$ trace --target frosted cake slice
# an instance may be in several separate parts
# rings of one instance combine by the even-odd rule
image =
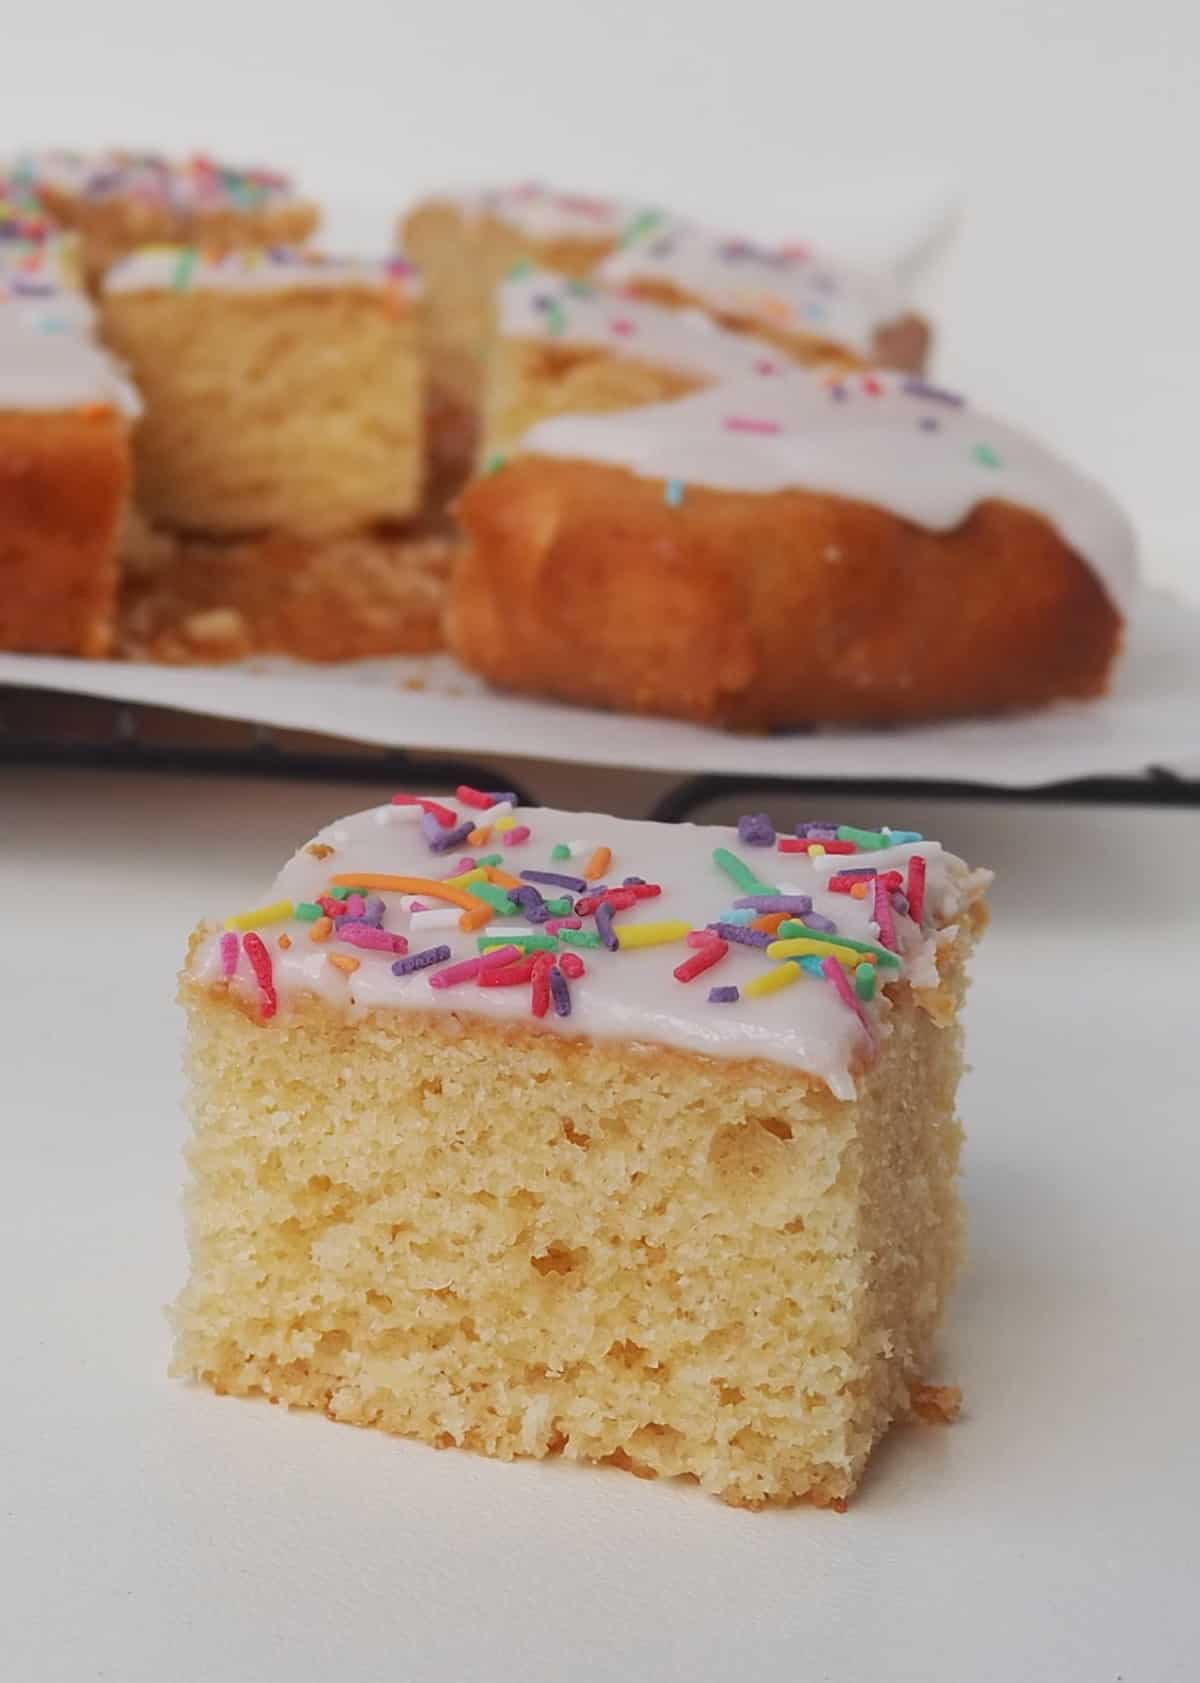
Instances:
[[[452,802],[405,795],[325,828],[286,864],[262,904],[195,931],[180,984],[190,1024],[190,1279],[177,1305],[175,1370],[225,1392],[265,1396],[345,1421],[500,1457],[563,1455],[656,1476],[688,1475],[730,1503],[845,1502],[888,1423],[925,1404],[932,1341],[960,1253],[958,1082],[964,962],[983,921],[987,876],[914,832],[814,823],[778,835],[763,814],[729,828],[662,825],[515,806],[505,795],[460,788]]]

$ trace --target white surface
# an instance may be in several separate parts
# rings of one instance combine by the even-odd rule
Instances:
[[[1007,0],[990,6],[935,0],[831,6],[826,1],[610,0],[603,11],[546,0],[419,7],[364,0],[309,14],[288,0],[210,0],[181,52],[175,18],[149,0],[48,0],[9,11],[0,145],[131,142],[278,160],[325,198],[362,204],[361,238],[382,239],[390,209],[434,184],[545,177],[574,189],[657,200],[763,238],[812,237],[857,258],[877,255],[911,233],[915,215],[960,199],[961,233],[924,289],[938,324],[937,374],[1012,421],[1030,425],[1129,503],[1157,579],[1199,591],[1193,482],[1200,357],[1195,281],[1200,252],[1200,221],[1191,213],[1200,116],[1200,10],[1188,0]]]
[[[848,730],[757,736],[526,699],[492,691],[446,656],[377,659],[328,667],[268,658],[213,670],[0,654],[0,688],[9,683],[145,703],[401,748],[567,760],[580,765],[741,774],[922,779],[1027,787],[1087,776],[1137,774],[1154,764],[1185,772],[1200,767],[1200,611],[1160,594],[1143,599],[1110,697],[1098,702],[1062,704],[1034,713],[897,730]]]
[[[1194,1442],[1200,1362],[1193,1330],[1199,1252],[1193,1202],[1200,1154],[1193,1061],[1195,896],[1160,890],[1159,861],[1172,860],[1177,886],[1200,845],[1200,814],[949,805],[841,803],[847,819],[920,827],[999,871],[995,925],[981,951],[968,1015],[973,1073],[964,1090],[972,1261],[945,1334],[940,1375],[964,1384],[968,1415],[953,1430],[916,1429],[895,1435],[849,1513],[738,1513],[681,1488],[555,1464],[502,1466],[198,1392],[163,1378],[168,1343],[160,1308],[181,1281],[178,1038],[172,983],[188,924],[215,900],[264,880],[297,837],[378,791],[8,771],[0,784],[0,950],[8,1195],[0,1208],[6,1363],[0,1394],[0,1569],[5,1675],[16,1683],[382,1683],[725,1683],[735,1678],[884,1683],[1179,1683],[1196,1676],[1195,1526],[1200,1480]]]

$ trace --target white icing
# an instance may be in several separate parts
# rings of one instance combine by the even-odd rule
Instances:
[[[94,324],[94,310],[83,288],[79,260],[80,242],[74,234],[48,236],[34,241],[0,239],[0,310],[42,332],[87,335]]]
[[[166,290],[179,291],[276,292],[287,290],[369,290],[414,297],[420,289],[415,271],[399,257],[375,260],[333,256],[306,248],[279,247],[211,253],[186,245],[153,245],[136,250],[107,271],[103,283],[105,292],[120,293]]]
[[[734,492],[765,493],[799,488],[875,505],[931,531],[949,531],[983,501],[1000,500],[1037,511],[1095,572],[1119,611],[1128,614],[1137,586],[1136,540],[1126,513],[1102,487],[1030,436],[913,376],[873,370],[839,377],[797,368],[775,379],[723,384],[665,403],[600,415],[566,414],[539,422],[519,442],[523,452],[619,465],[644,478],[691,482]]]
[[[58,149],[22,153],[3,171],[13,183],[35,194],[42,188],[95,201],[122,200],[169,208],[183,214],[215,210],[254,211],[297,199],[291,182],[280,173],[256,168],[245,169],[198,157],[176,162],[158,154],[111,150],[89,153]]]
[[[0,409],[41,411],[68,410],[94,404],[109,404],[131,420],[140,413],[140,399],[112,357],[86,338],[69,331],[44,331],[27,321],[22,310],[0,305]]]
[[[724,330],[702,311],[669,309],[543,270],[523,269],[509,276],[497,290],[499,332],[502,336],[547,343],[598,346],[617,356],[724,380],[772,376],[790,366],[787,357],[769,342]]]
[[[892,280],[846,267],[808,246],[763,247],[744,240],[726,238],[681,219],[645,215],[640,228],[601,264],[597,272],[602,281],[615,287],[641,281],[667,284],[718,311],[742,315],[779,329],[830,341],[870,358],[876,330],[905,313],[906,304]]]
[[[854,1095],[853,1069],[871,1054],[859,1017],[823,978],[806,975],[781,991],[727,1005],[708,1002],[709,987],[745,984],[774,966],[761,950],[731,944],[725,959],[688,984],[674,979],[673,968],[693,953],[683,940],[619,952],[577,948],[587,973],[571,983],[572,1015],[532,1018],[529,985],[480,989],[472,980],[443,990],[430,986],[431,969],[396,978],[390,967],[395,956],[337,942],[313,943],[310,923],[290,919],[261,926],[281,1003],[307,992],[354,1012],[380,1007],[417,1009],[537,1024],[547,1032],[666,1045],[725,1058],[762,1058],[807,1071],[843,1098]],[[713,862],[713,849],[724,846],[770,886],[784,879],[812,898],[813,908],[836,922],[839,933],[858,939],[873,939],[869,902],[829,891],[826,880],[806,855],[741,845],[731,828],[666,825],[528,807],[514,816],[532,831],[528,842],[514,847],[455,848],[447,855],[432,854],[420,827],[377,824],[374,808],[340,821],[313,839],[336,850],[321,860],[301,848],[258,903],[313,901],[337,874],[378,873],[440,877],[450,874],[462,853],[503,853],[503,868],[515,876],[526,868],[579,876],[579,861],[552,861],[551,848],[585,831],[613,850],[604,882],[613,887],[632,874],[662,885],[663,893],[616,914],[616,927],[677,919],[702,928],[742,893]],[[897,913],[896,924],[904,961],[903,975],[936,978],[937,926],[955,917],[988,880],[932,842],[914,847],[927,858],[926,929]],[[476,956],[479,931],[412,928],[399,892],[378,890],[386,904],[384,927],[410,938],[410,953],[446,943],[453,962]],[[213,928],[199,943],[189,964],[200,983],[215,983],[222,975],[219,932]],[[257,985],[243,951],[232,986],[250,1003],[258,999]],[[865,1010],[879,1032],[886,1034],[889,1003],[881,991]],[[531,933],[531,926],[499,913],[486,931]],[[331,951],[354,956],[360,967],[350,976],[328,962]],[[844,866],[871,864],[875,856],[867,853],[842,860]],[[564,891],[538,884],[544,897]],[[244,905],[223,908],[234,915],[250,909]]]
[[[567,238],[614,240],[628,224],[633,213],[628,205],[587,195],[564,193],[535,182],[506,187],[468,190],[435,195],[437,200],[454,204],[469,219],[492,217],[532,240]]]

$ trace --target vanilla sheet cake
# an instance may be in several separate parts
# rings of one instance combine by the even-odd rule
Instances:
[[[782,835],[759,813],[731,828],[672,826],[514,806],[507,795],[460,788],[452,804],[408,795],[326,827],[285,865],[263,904],[195,931],[180,984],[190,1026],[190,1279],[175,1309],[175,1369],[217,1389],[322,1410],[332,1418],[501,1457],[563,1455],[656,1476],[688,1475],[730,1503],[845,1502],[888,1423],[913,1411],[951,1411],[951,1394],[925,1388],[934,1331],[960,1256],[958,1081],[964,962],[983,921],[987,875],[913,832],[810,822]]]

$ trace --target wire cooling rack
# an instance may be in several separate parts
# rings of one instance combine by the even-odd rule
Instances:
[[[528,803],[538,803],[538,791],[528,776],[513,776],[490,759],[485,763],[462,757],[382,749],[334,738],[83,696],[20,688],[0,690],[0,765],[55,765],[142,772],[372,782],[392,786],[419,781],[434,788],[463,782],[494,787],[499,776]],[[1200,780],[1152,765],[1141,776],[1088,778],[1028,788],[1001,787],[980,783],[906,779],[692,775],[672,781],[647,803],[646,817],[679,822],[721,798],[858,791],[887,796],[1188,807],[1200,805]]]

